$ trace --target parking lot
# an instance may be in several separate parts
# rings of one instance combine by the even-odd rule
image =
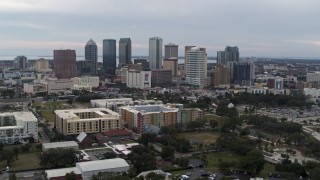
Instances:
[[[100,160],[104,159],[104,154],[108,152],[114,152],[111,149],[107,148],[96,148],[98,149],[86,150],[84,151],[89,155],[91,160]]]
[[[207,171],[201,168],[202,169],[200,169],[194,168],[196,169],[191,169],[185,173],[184,174],[180,174],[173,177],[173,179],[183,179],[183,177],[187,177],[185,179],[191,180],[200,179],[201,179],[218,180],[225,176],[220,172],[213,172]],[[249,180],[250,178],[250,176],[244,174],[234,173],[230,173],[232,174],[228,176],[231,177],[234,179],[245,180]]]

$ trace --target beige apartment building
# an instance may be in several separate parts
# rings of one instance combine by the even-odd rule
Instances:
[[[57,131],[65,135],[71,135],[80,134],[81,132],[90,133],[94,133],[103,132],[111,130],[118,129],[122,128],[122,125],[120,121],[120,116],[118,113],[106,108],[92,108],[90,109],[75,109],[59,110],[55,110],[55,124]]]

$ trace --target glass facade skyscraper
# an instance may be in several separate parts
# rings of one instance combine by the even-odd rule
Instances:
[[[129,38],[120,38],[119,43],[119,66],[126,64],[132,64],[131,57],[132,59],[132,52],[131,39]]]
[[[116,40],[112,39],[104,39],[103,42],[103,66],[104,70],[107,75],[115,75],[116,65]]]
[[[163,45],[162,38],[158,37],[153,37],[149,39],[149,57],[150,69],[158,69],[162,68],[162,47]]]
[[[87,67],[89,70],[91,75],[96,75],[97,73],[97,61],[98,57],[97,46],[95,42],[91,39],[87,42],[87,43],[85,47],[85,56]]]

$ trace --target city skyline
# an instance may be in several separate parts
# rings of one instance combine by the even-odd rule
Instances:
[[[192,44],[206,48],[209,56],[215,56],[217,51],[223,50],[225,46],[238,46],[241,50],[242,56],[319,57],[320,36],[317,30],[320,26],[317,22],[320,12],[316,9],[320,6],[320,1],[312,0],[307,2],[296,0],[266,1],[244,0],[237,2],[230,0],[221,1],[201,0],[196,2],[188,0],[152,2],[144,0],[117,2],[119,1],[102,1],[70,0],[66,1],[56,0],[37,1],[31,0],[3,0],[0,4],[0,37],[2,41],[0,48],[0,55],[50,55],[53,49],[75,49],[79,55],[84,55],[83,45],[90,38],[95,39],[100,50],[102,48],[102,39],[119,39],[123,37],[130,37],[132,41],[132,55],[148,55],[148,38],[158,36],[163,38],[165,44],[172,42],[179,45],[179,54],[183,54],[183,47]],[[153,11],[156,6],[158,11]],[[99,56],[103,53],[99,50]]]

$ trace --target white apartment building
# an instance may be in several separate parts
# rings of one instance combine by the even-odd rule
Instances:
[[[96,108],[105,108],[110,109],[113,111],[120,113],[120,107],[128,106],[141,105],[158,105],[163,104],[162,101],[148,100],[135,100],[134,102],[132,98],[120,98],[118,99],[103,99],[91,100],[91,107]]]
[[[127,87],[133,88],[137,88],[142,89],[151,88],[151,71],[144,71],[128,70],[127,73],[126,77],[127,79]]]
[[[206,86],[207,80],[206,82],[207,76],[207,57],[206,48],[192,47],[191,49],[186,52],[186,58],[185,56],[186,62],[186,70],[187,68],[186,75],[186,83],[197,86],[202,87]]]
[[[24,138],[33,137],[36,141],[38,138],[38,122],[36,117],[30,112],[10,112],[6,113],[1,113],[0,116],[0,142],[4,144],[12,144],[16,142],[22,143],[24,142]]]
[[[73,82],[73,84],[80,86],[88,86],[92,88],[93,87],[98,87],[99,85],[99,77],[97,76],[84,76],[82,77],[76,77],[72,78]]]
[[[80,134],[81,132],[90,133],[94,133],[103,132],[115,129],[121,129],[122,125],[120,121],[120,116],[118,113],[106,108],[92,108],[90,109],[78,109],[56,110],[54,111],[55,115],[55,122],[57,131],[65,135],[71,135]]]
[[[306,80],[308,82],[320,82],[320,73],[318,70],[317,72],[311,73],[307,73]]]

